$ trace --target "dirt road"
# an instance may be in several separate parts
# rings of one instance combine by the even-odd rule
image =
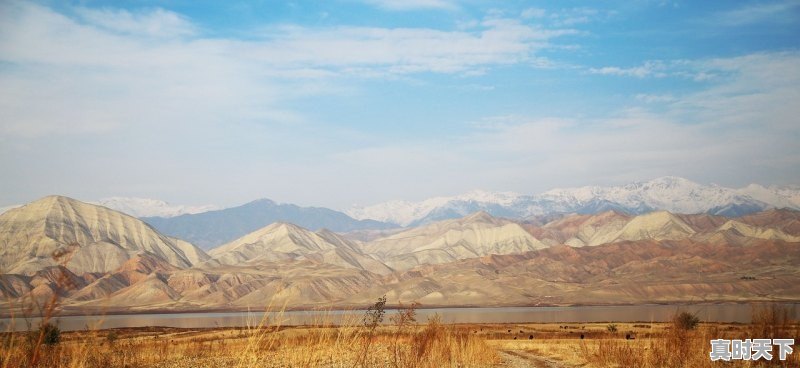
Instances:
[[[532,367],[537,368],[569,368],[571,367],[544,357],[538,356],[530,352],[523,350],[499,350],[502,361],[499,367],[518,368],[528,368]]]

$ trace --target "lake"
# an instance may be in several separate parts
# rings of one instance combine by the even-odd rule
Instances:
[[[620,306],[528,307],[460,308],[417,309],[417,320],[421,323],[426,321],[428,317],[438,313],[446,323],[536,323],[559,322],[666,322],[677,311],[685,311],[696,314],[703,322],[733,322],[746,323],[750,321],[752,309],[751,304],[715,304],[659,305],[649,305]],[[66,316],[57,318],[58,325],[63,330],[158,326],[186,328],[194,328],[256,326],[266,317],[271,325],[297,325],[359,323],[364,311],[353,310],[343,311],[292,311],[281,313],[241,312],[107,315],[103,316]],[[27,320],[2,318],[0,322],[0,331],[6,331],[13,325],[14,330],[25,330],[29,322],[36,327],[39,320],[35,318]],[[781,303],[780,305],[787,307],[795,320],[800,319],[800,303]],[[387,321],[395,311],[387,309]]]

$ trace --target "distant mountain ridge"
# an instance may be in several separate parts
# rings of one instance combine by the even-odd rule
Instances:
[[[174,217],[144,217],[143,220],[164,234],[186,240],[206,250],[231,241],[275,222],[288,222],[315,231],[325,229],[337,232],[346,232],[355,230],[382,229],[397,227],[397,225],[371,220],[356,220],[341,212],[319,207],[302,207],[292,204],[281,204],[268,199],[260,199],[240,206],[195,214],[186,214]]]
[[[572,214],[538,218],[539,222],[509,220],[482,212],[400,231],[388,231],[373,240],[361,241],[326,230],[313,231],[290,223],[276,221],[206,253],[188,242],[163,235],[137,218],[107,208],[59,196],[49,196],[0,215],[0,315],[59,297],[61,304],[73,312],[110,312],[151,311],[246,310],[275,303],[303,308],[357,307],[369,304],[380,294],[393,302],[417,301],[429,306],[554,305],[710,301],[800,300],[800,210],[773,209],[735,218],[706,214],[676,214],[660,210],[634,216],[611,211],[595,214]],[[54,260],[53,253],[70,255]]]
[[[278,222],[267,226],[233,241],[212,250],[208,253],[222,264],[231,265],[265,262],[284,262],[300,260],[311,260],[321,263],[332,264],[345,268],[360,269],[383,275],[391,273],[391,269],[376,259],[363,254],[358,243],[326,230],[315,233],[293,224]]]
[[[102,206],[128,214],[135,217],[172,217],[187,214],[201,213],[218,209],[215,205],[199,205],[195,206],[189,205],[174,205],[161,200],[147,198],[125,197],[110,197],[98,200],[96,203]]]
[[[603,187],[591,186],[550,190],[537,195],[523,195],[507,192],[474,191],[453,197],[437,197],[418,202],[400,201],[391,201],[364,207],[354,207],[344,212],[355,218],[391,222],[406,226],[416,226],[436,221],[461,217],[477,211],[485,211],[494,216],[520,219],[557,213],[595,214],[611,210],[634,215],[661,210],[679,214],[691,214],[704,213],[732,217],[736,217],[773,208],[800,209],[800,187],[765,187],[754,183],[738,190],[715,185],[702,185],[683,178],[668,176],[644,182],[636,182],[620,186]]]
[[[411,229],[369,242],[363,245],[365,251],[385,261],[387,265],[395,269],[404,270],[425,264],[440,264],[462,259],[484,256],[492,254],[507,254],[520,253],[547,247],[518,224],[512,221],[493,217],[485,212],[477,212],[463,218],[442,221]]]

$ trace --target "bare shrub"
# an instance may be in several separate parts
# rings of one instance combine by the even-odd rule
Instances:
[[[786,338],[797,332],[793,325],[791,318],[791,311],[787,307],[775,304],[769,304],[767,305],[753,305],[751,312],[751,323],[749,329],[749,334],[754,338],[767,338],[771,339],[778,338]]]
[[[700,322],[699,318],[694,314],[684,311],[675,314],[672,319],[672,326],[677,329],[684,330],[694,330]]]
[[[378,298],[376,302],[367,309],[363,319],[363,324],[366,331],[362,340],[362,348],[356,365],[360,365],[366,367],[368,362],[371,348],[376,328],[382,323],[385,313],[386,297],[384,294],[382,297]]]

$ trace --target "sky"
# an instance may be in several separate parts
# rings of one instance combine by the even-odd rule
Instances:
[[[23,203],[54,193],[90,201],[111,196],[154,198],[182,204],[237,205],[258,198],[341,209],[395,199],[415,200],[479,189],[533,194],[556,187],[619,184],[669,175],[728,186],[800,184],[800,1],[577,1],[385,0],[275,1],[0,1],[0,206]]]

